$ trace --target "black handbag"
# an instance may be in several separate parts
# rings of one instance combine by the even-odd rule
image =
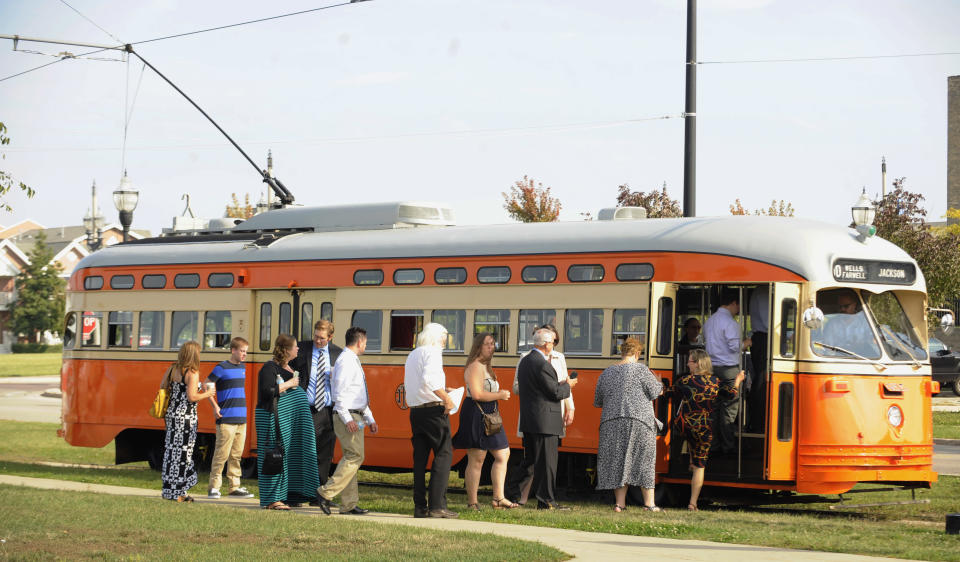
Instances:
[[[261,468],[261,473],[266,476],[271,476],[279,474],[283,471],[284,457],[285,452],[283,446],[279,423],[278,400],[274,399],[274,415],[276,434],[276,445],[272,448],[266,451]]]

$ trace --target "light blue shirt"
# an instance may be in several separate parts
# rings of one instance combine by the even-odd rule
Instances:
[[[740,361],[741,341],[741,331],[739,326],[728,309],[722,306],[704,323],[705,347],[714,367],[738,366]]]

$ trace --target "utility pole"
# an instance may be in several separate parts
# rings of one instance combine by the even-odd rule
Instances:
[[[684,150],[684,174],[683,217],[696,217],[696,64],[696,0],[687,0],[686,92],[684,117],[685,121]]]
[[[885,155],[882,159],[881,172],[882,170],[882,199],[885,199],[886,193],[886,173],[887,171],[886,166]]]

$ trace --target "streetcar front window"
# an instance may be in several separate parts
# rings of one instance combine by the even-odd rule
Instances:
[[[877,294],[864,291],[866,306],[877,325],[880,338],[886,352],[893,361],[919,361],[927,359],[927,353],[899,300],[893,292],[889,291]]]
[[[825,313],[822,328],[811,331],[811,347],[817,355],[828,357],[841,357],[853,359],[868,359],[873,360],[881,358],[881,349],[871,328],[870,323],[857,292],[851,289],[832,289],[817,292],[817,306]]]

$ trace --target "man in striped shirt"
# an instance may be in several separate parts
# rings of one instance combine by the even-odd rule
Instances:
[[[241,469],[240,464],[245,442],[247,409],[245,397],[245,359],[249,343],[243,338],[235,336],[230,343],[231,357],[217,365],[206,380],[216,385],[216,399],[210,398],[216,418],[216,443],[211,468],[208,492],[208,497],[216,499],[221,497],[220,489],[224,464],[227,466],[227,477],[230,490],[228,495],[232,497],[254,497],[247,489],[241,486]]]

